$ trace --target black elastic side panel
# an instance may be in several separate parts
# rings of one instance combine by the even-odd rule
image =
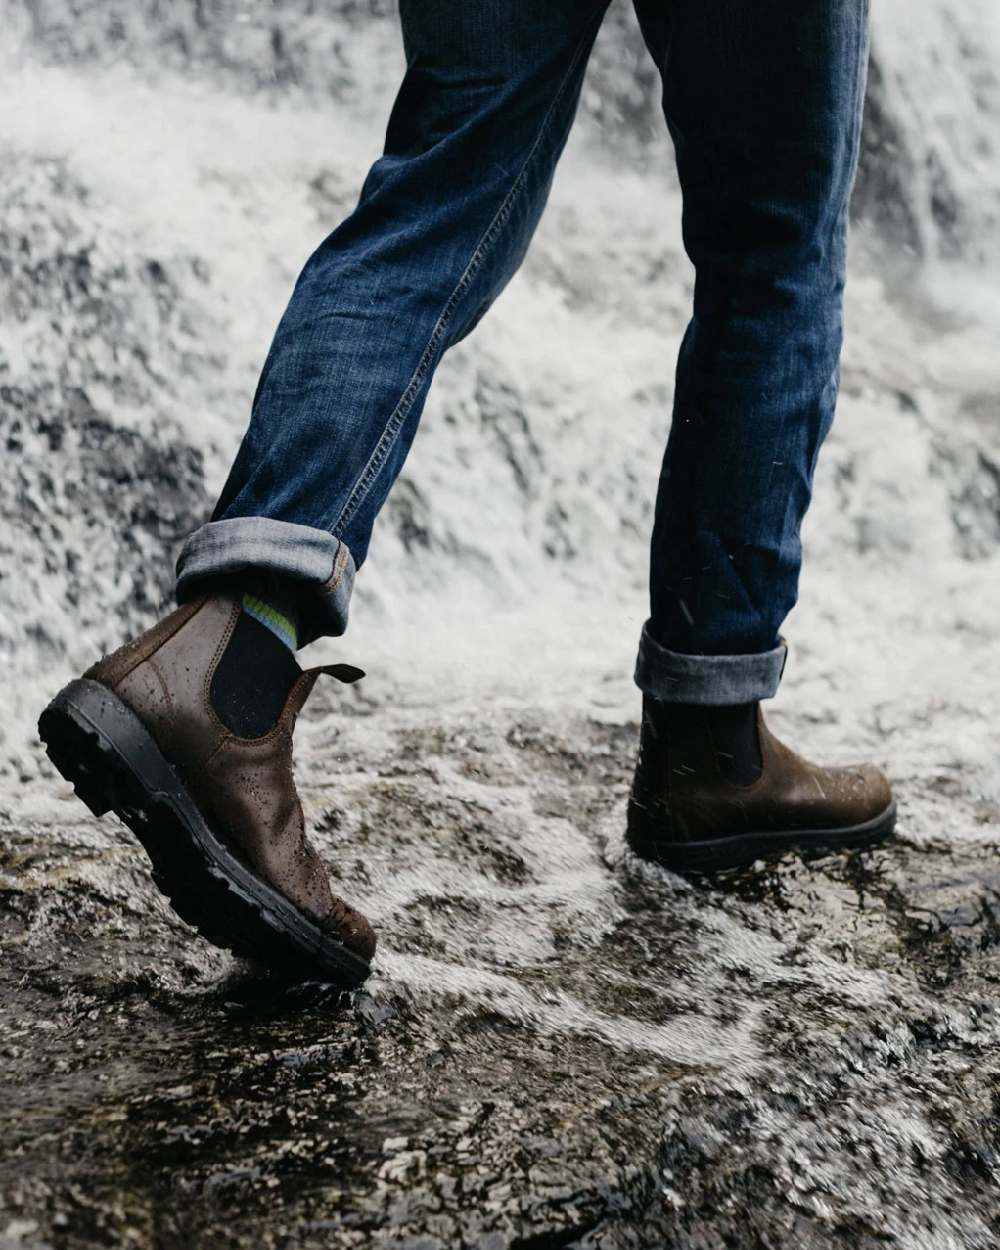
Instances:
[[[757,703],[711,708],[710,721],[720,772],[725,780],[731,784],[745,786],[753,783],[759,777],[762,767],[762,761],[757,724]]]
[[[210,689],[212,706],[226,728],[238,736],[252,738],[262,736],[275,726],[289,693],[301,670],[293,655],[277,636],[255,619],[243,611],[213,676]]]
[[[705,773],[709,777],[717,770],[723,780],[734,785],[745,786],[757,781],[762,769],[762,758],[759,740],[756,703],[722,706],[680,704],[644,699],[644,712],[651,721],[657,738],[666,745],[667,768]]]

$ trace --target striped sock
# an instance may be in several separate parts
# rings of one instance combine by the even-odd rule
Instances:
[[[242,611],[272,632],[293,654],[297,650],[299,615],[294,594],[277,584],[267,583],[243,594]]]

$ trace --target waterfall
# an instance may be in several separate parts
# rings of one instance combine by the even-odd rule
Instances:
[[[7,0],[0,138],[5,168],[0,217],[8,242],[0,346],[1,424],[15,469],[0,486],[9,527],[0,549],[0,654],[23,675],[24,707],[53,670],[68,671],[169,602],[173,554],[184,532],[205,517],[245,424],[257,370],[300,262],[349,209],[380,140],[402,58],[392,4],[281,0],[268,6]],[[628,6],[614,4],[597,44],[572,139],[527,263],[478,330],[441,367],[408,468],[378,523],[368,566],[359,579],[354,630],[403,643],[412,597],[440,588],[426,615],[444,631],[443,664],[457,636],[472,640],[472,669],[490,662],[493,613],[513,607],[528,611],[545,664],[575,666],[590,647],[612,671],[625,672],[643,610],[646,551],[660,451],[668,428],[674,354],[687,314],[692,278],[678,238],[679,199],[669,143],[658,110],[659,84]],[[807,527],[807,632],[825,610],[840,614],[848,561],[899,581],[904,602],[932,559],[942,585],[993,555],[1000,530],[997,384],[1000,11],[988,0],[876,0],[862,163],[856,189],[843,400]],[[573,646],[560,645],[564,621],[576,621]]]

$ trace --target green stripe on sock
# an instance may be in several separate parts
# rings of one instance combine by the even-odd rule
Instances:
[[[297,649],[297,623],[273,605],[250,593],[245,593],[242,602],[242,608],[249,615],[270,630],[293,652]]]

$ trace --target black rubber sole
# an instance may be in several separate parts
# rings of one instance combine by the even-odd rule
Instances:
[[[67,685],[41,714],[38,730],[53,764],[97,817],[113,810],[141,843],[152,864],[153,878],[177,914],[209,941],[244,958],[257,960],[295,980],[322,979],[350,989],[360,985],[371,972],[367,962],[333,937],[283,895],[253,874],[209,827],[179,776],[133,711],[106,687],[82,678]]]
[[[681,874],[704,875],[748,866],[757,860],[773,857],[791,851],[813,854],[842,850],[871,848],[887,840],[893,832],[896,818],[896,803],[891,804],[873,819],[858,825],[833,829],[796,830],[775,832],[749,832],[707,840],[686,842],[665,840],[650,830],[645,812],[636,805],[629,805],[626,839],[628,845],[637,855]]]

